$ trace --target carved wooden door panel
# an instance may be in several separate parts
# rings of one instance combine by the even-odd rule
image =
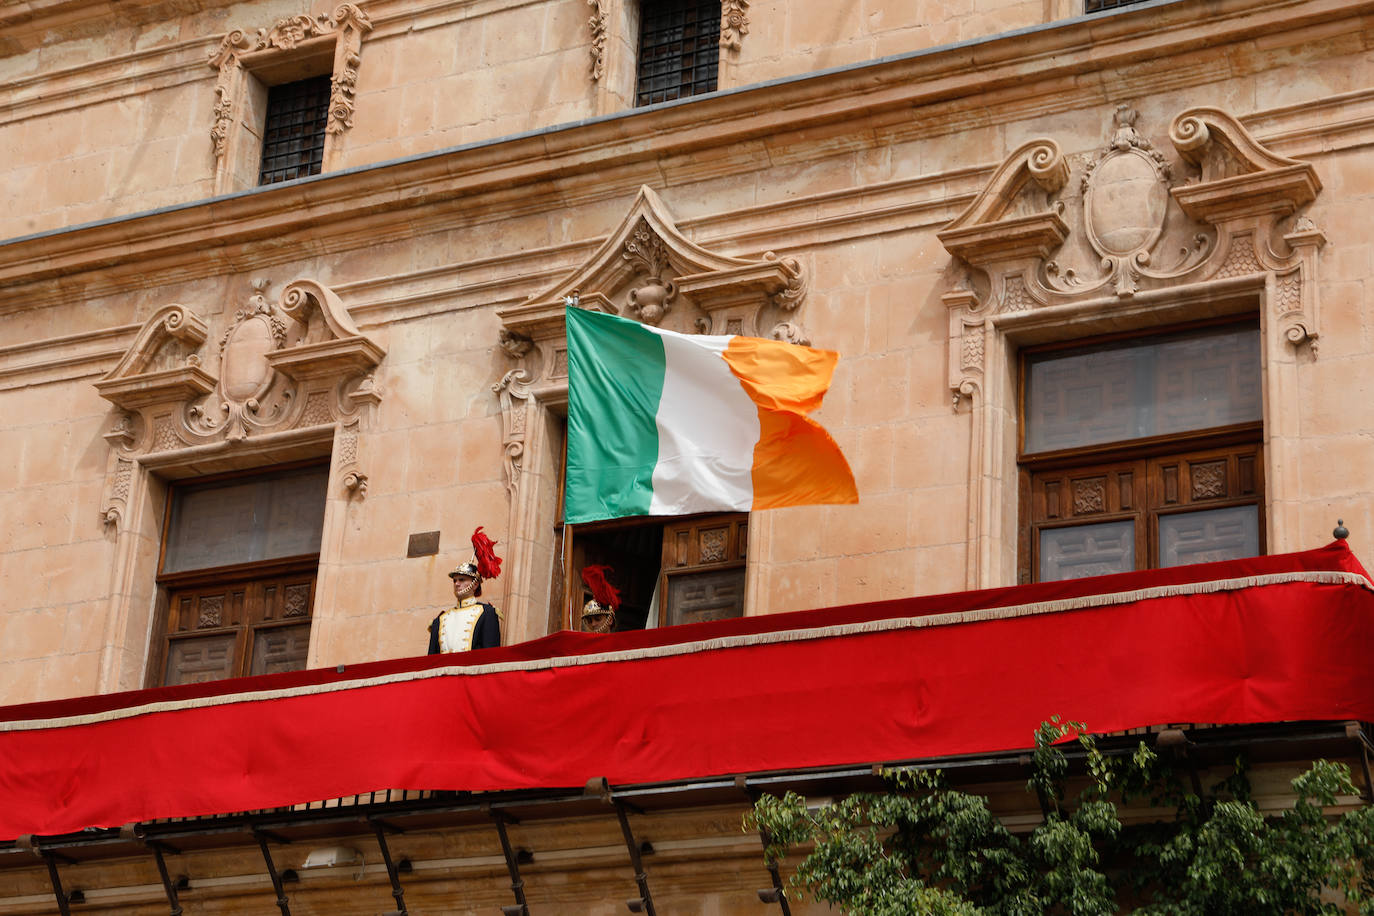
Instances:
[[[1261,446],[1257,442],[1228,447],[1196,450],[1171,455],[1039,471],[1027,475],[1030,517],[1030,554],[1037,581],[1048,581],[1158,567],[1258,556],[1263,550],[1263,487]]]
[[[169,590],[168,621],[163,683],[169,685],[303,669],[306,664],[315,575],[313,567],[239,582],[189,585]]]
[[[663,535],[663,570],[660,588],[661,621],[665,626],[743,616],[748,514],[730,514],[665,523]]]

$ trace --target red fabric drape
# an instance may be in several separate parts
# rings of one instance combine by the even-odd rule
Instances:
[[[1374,593],[1360,584],[1280,581],[1214,592],[1191,583],[1323,571],[1364,572],[1340,542],[1322,550],[1229,563],[856,606],[609,636],[567,633],[503,649],[145,691],[0,709],[0,770],[0,837],[55,833],[137,820],[260,808],[389,788],[485,790],[577,786],[602,775],[617,784],[1025,748],[1040,721],[1059,714],[1102,732],[1167,722],[1249,723],[1303,719],[1374,719],[1374,681],[1366,672],[1374,650]],[[798,628],[883,624],[893,618],[1015,607],[1172,586],[1188,593],[966,623],[776,641]],[[412,675],[455,664],[511,667],[484,674]],[[611,652],[622,658],[539,668],[539,658],[577,658]],[[674,643],[725,640],[722,647],[656,657]],[[129,715],[120,711],[166,702],[175,708]],[[387,681],[348,689],[332,688],[361,678]],[[120,716],[73,725],[70,716]],[[272,699],[241,698],[273,690]]]

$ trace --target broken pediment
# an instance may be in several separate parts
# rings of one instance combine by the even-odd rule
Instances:
[[[973,269],[967,284],[943,296],[950,313],[950,385],[960,396],[980,390],[988,320],[1005,324],[1021,314],[1054,306],[1064,322],[1089,319],[1104,327],[1112,326],[1111,314],[1145,293],[1156,306],[1133,308],[1133,321],[1147,323],[1150,307],[1174,321],[1208,317],[1171,303],[1194,301],[1210,309],[1268,309],[1282,338],[1296,345],[1311,345],[1317,336],[1316,258],[1325,240],[1318,228],[1299,213],[1322,189],[1313,166],[1270,152],[1231,115],[1217,108],[1191,108],[1175,117],[1166,132],[1175,156],[1155,144],[1134,110],[1124,104],[1115,110],[1105,143],[1097,149],[1066,156],[1050,137],[1028,141],[1006,158],[968,208],[937,233],[948,252]]]
[[[502,345],[513,358],[538,360],[536,387],[566,385],[566,336],[563,311],[569,305],[606,312],[683,333],[736,334],[759,336],[761,328],[770,328],[777,338],[798,342],[805,334],[785,319],[798,308],[807,290],[801,263],[769,252],[757,260],[721,255],[696,244],[681,233],[660,198],[649,187],[642,187],[622,223],[587,261],[556,284],[519,305],[500,311]]]
[[[360,403],[375,402],[379,396],[368,375],[386,354],[379,345],[358,331],[336,294],[311,279],[289,283],[275,304],[266,299],[267,280],[256,280],[246,302],[231,314],[215,345],[207,347],[208,325],[202,317],[183,305],[166,306],[149,318],[115,368],[95,384],[99,394],[122,410],[111,433],[111,442],[131,453],[157,452],[242,440],[254,435],[332,423],[355,416]]]

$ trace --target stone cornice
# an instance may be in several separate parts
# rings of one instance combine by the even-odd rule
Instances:
[[[189,83],[214,82],[214,73],[206,65],[224,37],[221,32],[107,57],[64,68],[20,76],[1,84],[8,90],[0,104],[0,124],[63,111]],[[372,40],[418,31],[446,24],[445,13],[461,7],[465,17],[489,14],[534,3],[539,0],[437,0],[426,4],[401,0],[363,3],[373,20]],[[109,0],[93,0],[88,6],[109,7]],[[4,35],[4,14],[0,12],[0,35]]]
[[[1143,86],[1172,67],[1171,55],[1189,54],[1201,43],[1212,45],[1264,36],[1272,54],[1283,54],[1285,41],[1302,42],[1301,24],[1363,15],[1372,5],[1341,0],[1286,0],[1261,3],[1223,0],[1214,5],[1174,4],[1097,20],[1080,19],[985,40],[744,89],[444,151],[17,240],[0,245],[0,313],[86,295],[96,295],[234,272],[365,247],[380,236],[398,238],[626,195],[640,184],[663,187],[703,176],[698,167],[684,164],[695,151],[741,143],[762,146],[773,163],[834,154],[834,142],[816,143],[815,130],[863,149],[931,130],[928,114],[973,106],[985,112],[987,93],[996,91],[999,110],[1007,121],[1039,112],[1109,103],[1112,90],[1097,80],[1076,79],[1068,92],[1064,81],[1090,71],[1116,72],[1127,65]],[[721,156],[719,175],[751,169]],[[1265,65],[1252,51],[1252,66]]]

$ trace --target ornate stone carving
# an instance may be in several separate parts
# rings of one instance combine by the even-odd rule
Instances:
[[[114,369],[95,384],[98,392],[121,410],[107,439],[117,451],[132,458],[221,442],[236,443],[271,432],[324,427],[337,423],[356,425],[362,407],[380,400],[369,374],[385,356],[383,349],[357,330],[336,294],[312,280],[298,280],[288,285],[274,304],[265,296],[267,281],[256,279],[243,305],[235,311],[208,355],[217,359],[217,375],[203,365],[202,352],[208,329],[205,320],[181,305],[167,306],[151,316]]]
[[[216,100],[213,109],[214,120],[210,133],[216,158],[220,159],[226,154],[228,140],[237,108],[239,94],[237,85],[240,74],[239,55],[248,51],[249,41],[243,30],[233,30],[222,39],[219,47],[208,63],[218,71],[215,92]]]
[[[504,327],[499,330],[499,343],[506,354],[513,359],[521,359],[530,353],[533,348],[533,341],[527,336],[513,332]]]
[[[801,346],[811,346],[811,341],[809,335],[801,325],[790,321],[776,323],[769,334],[773,339]]]
[[[1216,280],[1261,273],[1264,269],[1257,256],[1252,233],[1242,233],[1233,237],[1222,264],[1214,276]]]
[[[121,410],[116,416],[109,430],[102,435],[112,446],[118,449],[127,449],[131,447],[136,439],[134,426],[135,420],[133,414]]]
[[[306,404],[296,425],[300,427],[311,426],[332,422],[333,415],[329,405],[329,394],[322,391],[311,392],[307,399]]]
[[[626,311],[642,323],[656,326],[660,324],[676,297],[676,284],[671,281],[666,282],[657,277],[649,277],[644,286],[630,290]]]
[[[987,317],[1090,301],[1107,294],[1123,301],[1145,290],[1253,276],[1273,277],[1273,308],[1281,317],[1285,335],[1296,344],[1316,337],[1314,260],[1325,239],[1306,217],[1296,222],[1286,251],[1274,250],[1266,240],[1273,238],[1277,221],[1313,199],[1320,185],[1310,166],[1266,151],[1232,116],[1210,107],[1184,111],[1171,124],[1168,135],[1185,163],[1198,173],[1180,181],[1176,168],[1139,129],[1139,115],[1127,106],[1117,107],[1108,141],[1080,166],[1076,183],[1068,180],[1074,170],[1051,138],[1033,139],[1016,150],[1001,165],[971,205],[937,235],[949,252],[990,277],[992,308],[983,315],[977,297],[951,302],[951,385],[957,392],[971,380],[961,340]]]
[[[335,44],[331,78],[331,92],[326,129],[327,134],[336,135],[352,126],[362,37],[373,28],[370,18],[355,4],[343,3],[330,15],[298,15],[282,18],[271,26],[248,32],[238,29],[228,32],[208,62],[218,71],[214,117],[211,135],[216,158],[221,159],[227,154],[229,139],[244,90],[242,76],[245,56],[270,52],[293,53],[304,43],[316,39],[333,39]]]
[[[499,382],[491,387],[498,396],[502,407],[503,429],[503,460],[507,491],[514,495],[519,486],[528,425],[527,415],[532,406],[532,396],[529,383],[530,375],[522,369],[515,369],[507,372]]]
[[[750,0],[723,0],[721,5],[722,13],[722,19],[719,43],[721,47],[737,51],[741,46],[742,35],[748,34],[749,28],[749,20],[747,14]]]
[[[1015,436],[1014,386],[1004,375],[1019,345],[1113,331],[1147,330],[1203,317],[1265,313],[1265,403],[1284,405],[1266,413],[1266,460],[1281,468],[1297,453],[1300,386],[1295,377],[1299,352],[1315,357],[1320,318],[1316,274],[1324,235],[1301,211],[1322,189],[1313,166],[1267,151],[1232,115],[1215,108],[1186,109],[1168,126],[1169,154],[1132,110],[1117,109],[1102,148],[1065,156],[1052,138],[1033,139],[1010,153],[969,206],[937,234],[949,253],[978,276],[943,295],[949,313],[948,378],[956,410],[967,402],[971,415],[969,490],[972,505],[966,539],[970,545],[967,588],[1004,584],[1017,549],[1007,538],[1006,507],[1016,505],[1016,476],[1008,470],[1005,443]],[[1295,526],[1282,474],[1267,491],[1270,538],[1278,542]],[[996,379],[985,386],[985,375],[996,369]]]
[[[604,74],[607,37],[607,11],[606,0],[587,0],[588,5],[592,7],[593,13],[589,20],[589,27],[591,34],[590,54],[591,58],[591,69],[590,74],[593,81],[600,80]]]
[[[106,494],[101,506],[101,519],[107,525],[117,525],[124,517],[127,510],[128,500],[131,490],[134,467],[133,460],[118,456],[114,461],[114,466],[111,472],[107,473]]]
[[[798,260],[769,252],[757,260],[726,256],[706,250],[683,236],[657,195],[645,186],[631,206],[623,222],[589,260],[552,287],[519,305],[499,311],[503,326],[502,341],[506,351],[529,362],[530,384],[537,390],[559,391],[566,385],[564,309],[569,305],[625,316],[685,333],[741,333],[758,337],[804,301],[807,289],[806,270]],[[532,342],[533,350],[523,348],[526,339]]]
[[[1002,307],[1004,311],[1023,311],[1032,308],[1036,303],[1036,299],[1029,291],[1023,277],[1016,275],[1012,275],[1005,278],[1003,284]]]

